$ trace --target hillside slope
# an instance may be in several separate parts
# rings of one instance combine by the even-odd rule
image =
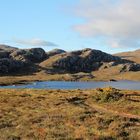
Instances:
[[[121,80],[140,80],[140,64],[131,61],[131,59],[127,60],[127,57],[122,57],[113,55],[100,51],[101,50],[89,49],[89,48],[81,50],[69,52],[59,49],[55,49],[49,52],[45,52],[42,48],[20,49],[4,45],[0,45],[0,84],[8,84],[21,83],[21,81],[25,83],[30,81],[47,80],[57,80],[76,81],[81,80],[85,81],[94,80],[108,80],[112,79]],[[136,50],[134,56],[139,57],[139,50]],[[137,58],[137,62],[139,62]]]
[[[48,69],[53,71],[56,73],[69,73],[86,72],[90,72],[98,70],[103,66],[106,68],[114,66],[122,65],[122,70],[125,71],[135,71],[140,70],[140,66],[132,63],[132,62],[128,60],[122,59],[120,57],[111,55],[106,53],[99,50],[90,49],[88,48],[89,49],[77,50],[79,51],[68,52],[60,54],[55,55],[51,57],[40,63],[40,66],[47,70],[49,70]]]
[[[130,60],[140,64],[140,49],[137,49],[139,50],[128,52],[124,52],[116,54],[114,55],[119,56],[122,58]]]

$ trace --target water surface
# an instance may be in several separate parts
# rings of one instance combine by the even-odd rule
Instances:
[[[88,89],[97,88],[101,87],[100,88],[104,87],[111,86],[115,88],[124,89],[136,90],[140,90],[140,80],[139,82],[133,81],[129,81],[123,80],[125,81],[110,82],[106,82],[98,81],[100,82],[95,81],[91,82],[82,82],[78,81],[74,82],[60,81],[52,81],[36,82],[24,85],[16,85],[4,86],[0,86],[0,88],[26,88],[43,89]]]

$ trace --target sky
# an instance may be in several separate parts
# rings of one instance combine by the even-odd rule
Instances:
[[[140,17],[139,19],[140,11],[140,0],[0,0],[0,44],[5,44],[21,48],[28,48],[41,47],[48,51],[57,48],[63,49],[67,51],[77,50],[86,48],[90,48],[104,51],[110,53],[115,53],[125,51],[129,51],[133,50],[140,49]]]

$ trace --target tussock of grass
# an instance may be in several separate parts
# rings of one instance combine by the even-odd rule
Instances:
[[[97,101],[102,102],[112,102],[110,101],[114,102],[112,101],[117,101],[123,97],[123,94],[118,91],[120,90],[110,87],[106,87],[108,88],[102,88],[104,89],[98,88],[97,91],[98,91],[96,95],[97,96],[92,97]]]

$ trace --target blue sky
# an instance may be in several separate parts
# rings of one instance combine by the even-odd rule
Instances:
[[[0,44],[6,44],[21,48],[39,47],[43,47],[44,49],[49,50],[56,48],[60,48],[68,51],[81,49],[84,48],[88,48],[99,49],[106,52],[113,53],[124,51],[134,50],[139,48],[139,40],[133,39],[128,39],[131,37],[126,35],[127,29],[123,32],[122,31],[118,32],[114,31],[113,27],[117,27],[112,23],[107,24],[108,18],[110,16],[114,16],[112,15],[105,16],[103,11],[102,13],[99,12],[101,8],[105,8],[109,9],[116,7],[117,9],[117,4],[114,4],[113,0],[99,0],[100,2],[96,0],[0,0]],[[105,19],[104,23],[99,22],[101,19]],[[108,6],[103,2],[109,1]],[[107,15],[110,11],[107,11],[106,14]],[[127,35],[132,31],[128,31]],[[120,33],[119,37],[116,35]],[[135,32],[135,34],[138,39],[137,35]],[[123,3],[126,5],[128,3]],[[133,26],[129,26],[130,28]],[[108,29],[107,31],[104,29]]]

